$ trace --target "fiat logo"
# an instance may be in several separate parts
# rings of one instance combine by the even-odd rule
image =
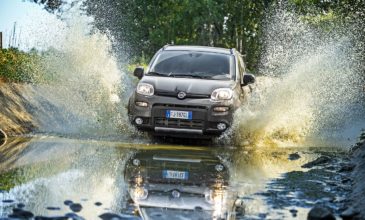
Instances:
[[[177,96],[179,99],[184,99],[185,98],[187,94],[184,92],[179,92]]]

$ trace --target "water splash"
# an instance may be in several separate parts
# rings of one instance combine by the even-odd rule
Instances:
[[[96,137],[109,136],[131,131],[128,125],[125,99],[121,99],[128,91],[131,80],[122,70],[117,58],[113,53],[112,46],[113,38],[109,35],[98,30],[92,25],[93,18],[85,13],[83,6],[85,1],[77,1],[70,4],[65,4],[56,14],[48,14],[46,19],[33,19],[28,28],[36,31],[38,26],[47,28],[47,32],[35,33],[29,33],[30,42],[27,46],[42,50],[42,77],[47,79],[47,84],[35,85],[27,95],[30,103],[45,110],[34,112],[34,116],[40,123],[40,131],[49,133],[66,134]]]
[[[332,144],[351,137],[344,137],[344,130],[350,127],[354,127],[354,122],[359,121],[364,114],[364,107],[361,103],[361,89],[360,70],[356,64],[356,35],[352,32],[338,28],[330,32],[324,32],[309,26],[296,15],[280,8],[269,16],[267,20],[264,38],[264,51],[261,61],[260,73],[264,75],[257,78],[257,85],[253,93],[249,104],[241,108],[236,115],[236,122],[234,130],[236,142],[240,144],[275,145],[293,145],[313,143]],[[352,136],[359,135],[355,131]]]
[[[259,71],[263,76],[257,78],[258,82],[249,104],[241,108],[237,113],[234,127],[235,139],[239,144],[301,144],[321,140],[326,144],[330,139],[336,141],[354,137],[342,134],[345,128],[355,129],[354,123],[360,120],[359,126],[364,126],[362,120],[364,113],[364,106],[361,102],[362,87],[359,75],[356,50],[357,37],[352,27],[347,28],[330,27],[334,30],[325,32],[311,27],[294,14],[282,9],[278,9],[267,17],[263,44],[264,48]],[[47,50],[43,54],[43,71],[51,79],[51,83],[36,86],[28,95],[29,102],[44,109],[34,113],[36,119],[40,121],[40,131],[61,134],[76,134],[96,137],[114,135],[118,135],[122,129],[125,134],[133,130],[128,127],[126,107],[128,92],[133,84],[131,79],[121,71],[117,60],[112,51],[113,37],[99,31],[92,25],[93,18],[84,12],[84,1],[78,1],[66,6],[57,14],[48,14],[46,19],[30,18],[29,30],[41,30],[33,26],[47,27],[47,31],[29,32],[23,29],[31,40],[28,46]]]

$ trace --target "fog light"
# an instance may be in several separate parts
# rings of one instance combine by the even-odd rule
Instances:
[[[219,106],[220,107],[215,107],[212,109],[216,112],[227,112],[229,109],[229,107]]]
[[[220,130],[225,130],[227,127],[228,126],[224,123],[218,123],[217,125],[217,129]]]
[[[143,119],[138,117],[138,118],[135,119],[135,123],[138,125],[144,124],[143,123]]]
[[[148,105],[148,103],[146,102],[135,102],[135,105],[141,107],[147,107]]]
[[[224,166],[221,164],[217,164],[215,167],[216,171],[220,172],[224,170]]]
[[[133,161],[133,165],[138,166],[140,165],[140,160],[138,159],[134,159]]]
[[[180,192],[176,190],[173,190],[172,192],[172,196],[175,198],[179,198],[180,196]]]
[[[142,187],[137,187],[131,192],[134,194],[131,194],[135,197],[134,198],[141,200],[143,200],[147,198],[148,196],[148,190]]]

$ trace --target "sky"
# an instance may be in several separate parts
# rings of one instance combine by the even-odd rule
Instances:
[[[3,32],[3,47],[7,48],[11,39],[13,27],[16,21],[16,33],[15,44],[10,42],[11,46],[20,47],[18,48],[25,50],[38,46],[39,42],[36,42],[38,38],[40,42],[45,40],[46,34],[51,36],[55,34],[56,28],[52,30],[51,26],[55,26],[56,25],[54,20],[56,20],[55,16],[51,15],[39,5],[31,2],[30,0],[0,0],[0,32]],[[46,37],[50,40],[52,37]]]
[[[27,1],[21,0],[0,0],[0,32],[3,32],[3,46],[6,47],[8,46],[9,38],[13,29],[14,23],[17,22],[16,28],[17,30],[17,35],[21,34],[22,29],[26,28],[27,24],[28,24],[30,19],[37,15],[37,18],[40,13],[47,13],[43,10],[41,10],[41,6]]]

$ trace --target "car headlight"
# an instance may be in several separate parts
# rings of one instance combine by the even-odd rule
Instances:
[[[214,90],[211,95],[211,99],[214,101],[229,100],[231,99],[233,95],[233,91],[231,89],[227,88],[220,88],[215,90]]]
[[[151,96],[154,94],[154,88],[151,84],[145,83],[139,83],[137,87],[137,93],[142,95]]]

